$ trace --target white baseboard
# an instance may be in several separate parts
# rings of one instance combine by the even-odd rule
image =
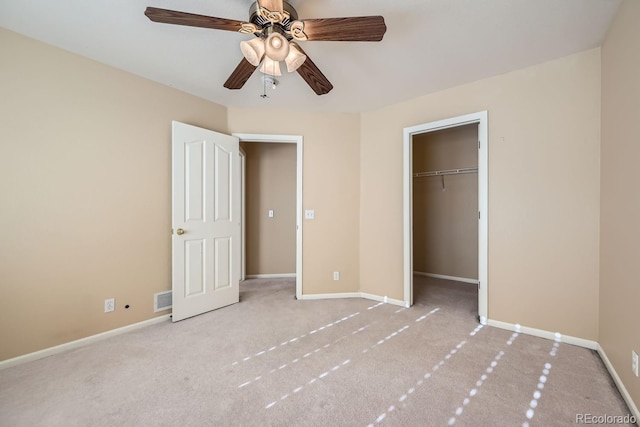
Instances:
[[[360,292],[352,292],[350,293],[342,293],[320,294],[308,294],[302,295],[302,300],[315,300],[328,299],[351,298],[362,298],[404,307],[407,307],[404,301],[392,299],[385,296],[379,296],[371,294]]]
[[[613,379],[617,387],[624,399],[632,413],[635,416],[636,420],[640,420],[640,412],[637,407],[616,371],[606,354],[602,346],[598,343],[597,347],[597,351],[606,367]]]
[[[296,278],[296,273],[284,273],[280,274],[266,274],[250,275],[246,275],[245,278],[248,279],[267,279],[288,278]]]
[[[479,281],[476,279],[472,279],[452,276],[420,272],[414,271],[413,274],[419,276],[429,277],[434,278],[454,281],[466,283],[473,284],[477,285]]]
[[[171,314],[167,314],[144,321],[115,329],[73,341],[31,353],[2,361],[0,361],[0,370],[53,355],[76,348],[117,335],[166,321],[170,318]]]
[[[487,325],[526,334],[552,340],[556,340],[561,342],[586,348],[597,351],[629,408],[636,420],[640,420],[640,411],[630,395],[600,344],[594,341],[560,334],[547,331],[489,319]]]
[[[306,294],[302,295],[302,300],[315,300],[330,299],[353,298],[360,298],[361,296],[359,292],[353,292],[349,293],[336,293],[314,294]]]
[[[490,326],[516,332],[565,343],[594,350],[596,350],[598,345],[597,341],[588,340],[580,338],[561,334],[524,326],[489,319],[486,323]]]
[[[360,296],[363,298],[372,300],[380,302],[387,303],[398,306],[403,307],[408,307],[408,305],[405,301],[388,298],[387,296],[380,296],[372,294],[364,293],[360,293]]]

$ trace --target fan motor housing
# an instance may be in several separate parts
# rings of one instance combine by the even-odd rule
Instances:
[[[281,22],[274,24],[266,18],[260,13],[260,7],[257,1],[252,4],[249,10],[250,22],[254,24],[262,30],[272,27],[284,36],[290,41],[294,38],[289,33],[292,22],[298,20],[298,14],[294,7],[289,4],[288,2],[284,1],[283,4],[284,17]]]

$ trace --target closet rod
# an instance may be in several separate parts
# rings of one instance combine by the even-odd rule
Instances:
[[[441,170],[437,171],[423,172],[414,173],[413,176],[414,178],[434,176],[449,175],[459,174],[474,173],[478,173],[478,168],[462,168],[460,169]]]

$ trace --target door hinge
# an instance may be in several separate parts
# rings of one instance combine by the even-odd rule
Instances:
[[[481,147],[481,143],[482,142],[478,141],[478,149],[482,148]]]
[[[481,219],[481,211],[479,211],[478,214],[478,219]]]

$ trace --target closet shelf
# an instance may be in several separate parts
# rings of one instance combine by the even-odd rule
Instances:
[[[413,173],[413,178],[417,178],[434,176],[453,175],[457,174],[476,173],[478,172],[478,168],[463,168],[459,169],[455,169],[443,170],[424,172]]]

